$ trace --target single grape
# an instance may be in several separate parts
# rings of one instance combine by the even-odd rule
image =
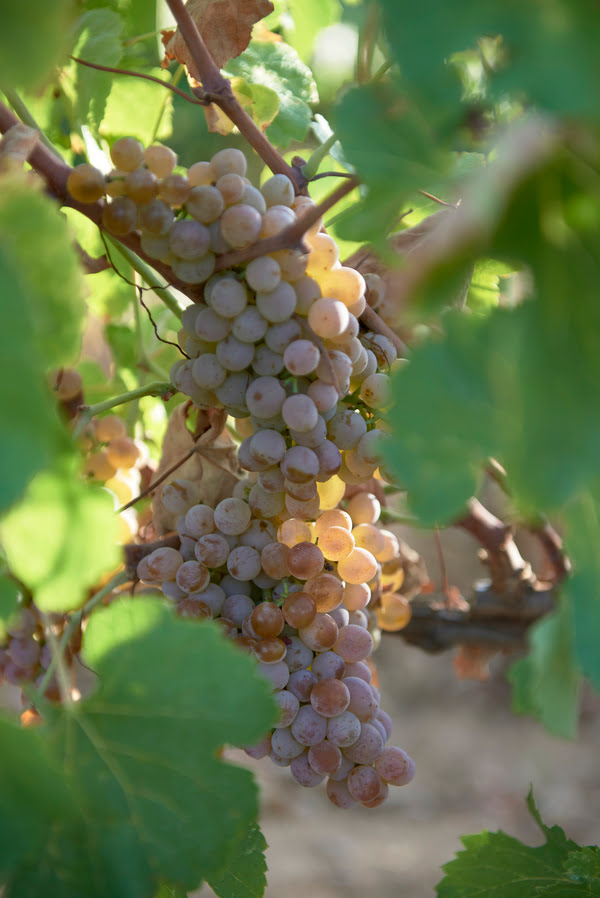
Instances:
[[[406,784],[411,781],[414,776],[415,770],[414,760],[401,749],[395,746],[390,746],[383,749],[382,753],[375,763],[375,768],[381,778],[392,785],[400,786]]]
[[[252,260],[248,263],[245,273],[245,278],[250,287],[257,292],[271,291],[275,289],[281,280],[281,272],[280,267],[276,260],[269,256],[263,256]]]
[[[100,171],[90,164],[83,163],[71,170],[66,183],[67,189],[71,196],[77,201],[83,203],[94,203],[106,194],[106,183],[104,175]]]
[[[253,547],[241,545],[235,548],[231,551],[227,561],[227,566],[229,574],[238,580],[247,581],[251,580],[259,574],[261,570],[260,554]]]
[[[324,560],[323,554],[317,546],[310,542],[305,541],[297,544],[290,548],[288,556],[288,567],[291,574],[299,579],[306,580],[317,576],[323,568]]]
[[[317,608],[314,599],[306,593],[302,592],[295,592],[285,598],[282,608],[284,618],[287,624],[297,629],[309,626],[315,619],[317,612]]]
[[[116,198],[106,205],[102,211],[102,226],[112,234],[116,236],[124,236],[131,232],[135,227],[137,222],[137,208],[133,200],[125,196],[121,196]]]
[[[318,680],[329,679],[333,678],[340,679],[344,677],[346,665],[343,659],[333,651],[328,651],[318,655],[313,662],[311,668]]]
[[[151,578],[158,581],[170,580],[174,580],[178,569],[184,561],[181,555],[176,549],[168,547],[164,547],[155,550],[143,559],[146,568]]]
[[[209,185],[200,185],[192,188],[185,202],[186,209],[194,218],[205,225],[207,225],[217,220],[221,215],[225,207],[224,201],[221,193],[216,187]]]
[[[129,172],[124,179],[125,194],[137,204],[144,204],[148,203],[155,198],[158,192],[158,183],[156,178],[152,172],[146,169],[139,168],[134,171]]]
[[[237,627],[241,627],[244,620],[251,614],[254,604],[248,596],[239,592],[227,595],[224,601],[221,612],[221,617],[229,621]]]
[[[60,402],[67,402],[74,399],[81,394],[83,385],[82,377],[76,370],[67,368],[59,371],[53,376],[54,388]]]
[[[369,631],[360,626],[350,624],[340,629],[338,639],[334,646],[334,651],[340,655],[348,663],[353,663],[365,660],[370,654],[373,648],[373,639]]]
[[[220,386],[224,381],[226,376],[226,371],[218,359],[216,355],[209,353],[204,353],[194,360],[192,367],[192,374],[196,382],[202,387],[209,390],[213,390]]]
[[[304,590],[314,599],[318,612],[322,613],[331,611],[339,606],[343,598],[344,588],[342,583],[337,577],[330,573],[324,572],[306,582]]]
[[[221,217],[221,231],[224,237],[233,248],[239,248],[247,246],[252,243],[259,237],[262,221],[260,213],[252,206],[240,204],[226,208]]]
[[[242,177],[246,175],[247,163],[246,158],[243,152],[234,148],[227,148],[215,153],[209,162],[217,178],[230,173],[234,173]]]
[[[197,221],[188,219],[175,222],[170,231],[169,236],[169,242],[171,250],[179,257],[188,260],[193,259],[204,254],[208,248],[209,242],[209,234],[207,228]]]
[[[308,648],[317,652],[322,652],[332,648],[337,639],[338,633],[338,626],[332,617],[326,613],[317,613],[313,622],[307,626],[298,630],[299,635]]]
[[[158,178],[163,178],[169,175],[177,163],[178,158],[176,153],[168,147],[159,144],[155,144],[148,147],[144,150],[144,161],[149,170]]]
[[[347,786],[347,780],[336,781],[330,777],[327,783],[326,790],[327,798],[337,807],[341,809],[348,809],[356,804],[357,800],[350,793]]]
[[[281,410],[286,396],[284,388],[276,378],[267,376],[259,377],[251,383],[246,393],[246,403],[250,412],[258,417],[265,418],[270,418],[278,414]]]
[[[379,709],[379,705],[374,695],[370,684],[360,677],[347,675],[343,680],[350,693],[350,702],[348,708],[352,713],[356,715],[361,722],[368,722],[376,717]]]
[[[202,161],[193,164],[189,169],[187,175],[189,181],[192,186],[209,185],[216,181],[216,174],[210,162]]]
[[[310,746],[318,744],[325,739],[327,731],[327,719],[321,715],[310,705],[303,705],[299,710],[291,727],[291,732],[297,742],[304,746]]]
[[[280,281],[273,290],[260,292],[256,292],[256,305],[262,316],[269,322],[275,324],[286,322],[290,319],[295,310],[296,304],[296,294],[292,285],[285,281]]]
[[[318,786],[324,779],[324,775],[317,773],[310,764],[308,758],[309,754],[308,750],[304,752],[291,760],[290,767],[290,772],[295,781],[301,786],[310,788]]]
[[[142,144],[136,139],[132,137],[125,137],[117,140],[112,146],[110,150],[111,159],[116,168],[122,171],[131,172],[138,168],[144,162],[144,149]]]
[[[280,716],[275,728],[280,728],[289,727],[293,722],[299,710],[300,705],[297,697],[292,693],[286,690],[277,693],[274,697],[275,702],[279,709]]]
[[[214,511],[214,522],[216,527],[223,533],[227,535],[239,535],[245,531],[250,523],[251,515],[251,511],[249,505],[241,499],[230,498],[226,498],[217,505]]]
[[[314,745],[309,748],[308,759],[310,765],[316,773],[330,775],[335,774],[340,767],[342,762],[342,754],[339,748],[327,740],[323,741]]]
[[[258,660],[266,664],[273,664],[282,661],[286,656],[288,648],[282,640],[276,637],[267,637],[259,640],[254,647],[254,652]]]
[[[187,201],[191,188],[191,184],[186,176],[179,174],[169,174],[167,177],[163,178],[159,185],[158,194],[159,198],[163,200],[170,205],[177,208],[181,207]]]
[[[381,755],[385,746],[385,741],[383,737],[376,727],[369,723],[361,723],[361,734],[358,739],[350,746],[344,748],[344,753],[348,759],[352,760],[358,764],[370,764],[377,760]]]
[[[274,690],[279,690],[284,689],[291,679],[289,668],[283,660],[272,664],[265,664],[259,661],[256,666],[256,672],[262,676],[270,682]]]
[[[292,692],[301,702],[305,703],[309,701],[310,697],[310,693],[316,681],[316,678],[312,671],[307,669],[301,669],[289,674],[289,679],[287,683],[288,691]]]
[[[139,217],[140,226],[145,231],[153,235],[164,235],[168,233],[174,221],[174,214],[170,206],[161,199],[153,199],[145,205],[140,208]]]
[[[123,468],[127,469],[133,467],[138,461],[140,457],[140,451],[133,440],[126,436],[124,437],[117,437],[113,439],[108,443],[106,451],[107,457],[109,461],[116,469]]]
[[[288,546],[273,542],[263,548],[261,552],[261,565],[263,569],[268,575],[280,580],[289,575],[289,569],[287,565],[287,559],[289,552]]]
[[[254,631],[260,637],[275,637],[279,635],[284,625],[284,615],[282,611],[278,606],[271,602],[262,602],[255,607],[251,615],[251,623]]]
[[[190,260],[174,259],[171,264],[174,273],[182,282],[190,284],[202,284],[212,275],[215,265],[215,258],[213,254],[209,252],[202,256]]]

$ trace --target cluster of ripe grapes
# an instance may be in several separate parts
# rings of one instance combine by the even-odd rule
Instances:
[[[149,452],[144,442],[129,437],[124,420],[114,413],[92,419],[78,438],[78,446],[85,454],[83,473],[85,477],[103,484],[113,497],[115,509],[129,502],[141,492],[141,470],[149,461]],[[67,368],[54,373],[51,378],[51,386],[58,400],[69,415],[76,415],[84,403],[82,377],[76,369]],[[134,508],[129,508],[119,514],[119,543],[124,544],[132,540],[138,533],[138,519]]]
[[[386,745],[392,730],[367,662],[374,645],[372,628],[400,629],[410,619],[410,605],[399,592],[402,580],[395,535],[377,526],[381,504],[368,489],[372,478],[386,479],[381,452],[387,436],[381,412],[390,401],[389,374],[400,363],[393,343],[382,335],[360,330],[359,318],[368,303],[382,300],[383,283],[340,263],[338,246],[317,221],[308,228],[303,238],[310,252],[286,249],[257,257],[232,269],[214,273],[216,256],[280,233],[315,206],[310,197],[298,196],[286,175],[273,175],[258,189],[246,177],[246,157],[237,149],[226,149],[175,174],[176,155],[163,146],[144,148],[134,139],[117,140],[110,153],[117,169],[106,177],[88,165],[75,168],[67,186],[75,199],[88,203],[108,194],[102,224],[116,236],[139,230],[144,252],[168,264],[181,281],[203,285],[203,300],[184,309],[179,341],[188,358],[177,362],[171,373],[173,384],[200,408],[225,408],[239,436],[238,461],[246,473],[230,496],[213,508],[202,503],[196,484],[179,479],[164,487],[162,501],[178,518],[180,549],[161,548],[142,559],[137,570],[140,581],[159,586],[183,617],[216,618],[227,636],[256,658],[259,671],[270,681],[282,714],[277,728],[248,753],[288,767],[300,784],[313,787],[327,778],[327,795],[336,806],[377,806],[386,798],[389,784],[403,785],[412,779],[415,764],[402,749]],[[368,606],[374,589],[378,599],[384,590],[375,614]]]

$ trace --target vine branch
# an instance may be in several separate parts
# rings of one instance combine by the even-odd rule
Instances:
[[[192,88],[192,92],[201,100],[206,101],[207,96],[224,112],[267,165],[273,172],[287,175],[295,186],[297,193],[306,193],[306,178],[300,170],[290,166],[272,145],[266,136],[245,111],[235,97],[229,81],[222,74],[212,58],[196,24],[182,0],[166,0],[191,55],[196,71],[191,73],[202,83],[202,88]]]
[[[185,100],[195,105],[206,106],[211,100],[203,100],[192,97],[176,86],[157,77],[142,73],[98,64],[73,56],[69,57],[77,63],[84,66],[106,72],[134,77],[150,81],[157,83],[182,97]]]
[[[334,190],[320,203],[311,208],[300,218],[275,235],[258,241],[244,248],[223,254],[216,259],[215,272],[240,265],[260,256],[284,249],[290,249],[301,248],[302,237],[323,215],[343,198],[358,186],[357,178],[353,178]]]

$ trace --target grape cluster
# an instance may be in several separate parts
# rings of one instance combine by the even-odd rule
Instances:
[[[26,683],[34,683],[39,687],[52,658],[51,644],[47,641],[43,622],[35,605],[31,603],[20,607],[12,619],[6,625],[4,638],[0,645],[0,680],[19,687]],[[44,692],[46,698],[52,701],[59,701],[61,696],[56,676],[52,675]],[[59,638],[67,620],[63,616],[54,615],[50,623],[55,637]],[[65,662],[69,668],[73,660],[73,651],[79,649],[79,634],[76,635],[74,644],[69,646],[65,655]]]
[[[134,440],[128,436],[125,422],[117,415],[110,414],[94,419],[80,439],[81,446],[88,451],[84,463],[83,472],[86,477],[101,482],[112,495],[116,509],[127,503],[140,493],[141,485],[141,469],[148,461],[149,456],[147,448],[143,442]],[[138,520],[134,508],[129,508],[119,514],[119,543],[130,542],[138,533]]]
[[[164,487],[162,498],[165,507],[178,516],[180,549],[160,548],[143,558],[138,567],[139,580],[161,588],[183,617],[215,619],[229,638],[256,658],[259,672],[269,680],[282,713],[279,725],[257,746],[246,749],[254,758],[269,755],[276,764],[289,766],[296,781],[310,787],[328,778],[327,793],[333,803],[343,808],[359,802],[371,808],[383,802],[390,784],[401,785],[413,778],[414,762],[399,748],[385,745],[392,732],[369,666],[375,620],[385,629],[400,629],[410,618],[410,605],[398,591],[403,581],[395,535],[377,526],[381,504],[368,488],[373,478],[385,479],[380,452],[387,435],[380,414],[389,402],[389,372],[400,363],[394,346],[385,336],[360,330],[359,318],[366,306],[366,283],[358,271],[340,264],[338,246],[316,221],[304,233],[309,254],[285,248],[214,274],[215,256],[275,235],[304,216],[314,204],[308,197],[296,197],[290,179],[276,174],[257,189],[246,178],[246,159],[240,151],[226,148],[180,175],[173,172],[177,157],[164,147],[144,148],[127,138],[113,145],[111,158],[118,169],[105,179],[75,169],[69,188],[76,199],[110,195],[103,217],[105,227],[118,235],[138,228],[145,252],[169,264],[181,281],[203,284],[203,300],[184,309],[179,341],[188,359],[178,361],[171,371],[172,383],[201,409],[225,408],[239,437],[238,460],[245,473],[231,495],[212,508],[201,502],[197,484],[179,478]],[[368,608],[373,588],[380,599],[375,612]],[[384,286],[370,277],[369,296]],[[96,190],[86,190],[95,177]]]

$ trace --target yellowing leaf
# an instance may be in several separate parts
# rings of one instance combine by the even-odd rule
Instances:
[[[191,0],[186,5],[189,13],[194,20],[215,63],[220,68],[224,67],[229,60],[238,56],[249,44],[253,25],[262,18],[272,12],[274,8],[270,0],[216,0]],[[192,59],[183,37],[178,28],[165,46],[166,60],[174,59],[184,64],[192,75],[200,80],[200,75]]]

